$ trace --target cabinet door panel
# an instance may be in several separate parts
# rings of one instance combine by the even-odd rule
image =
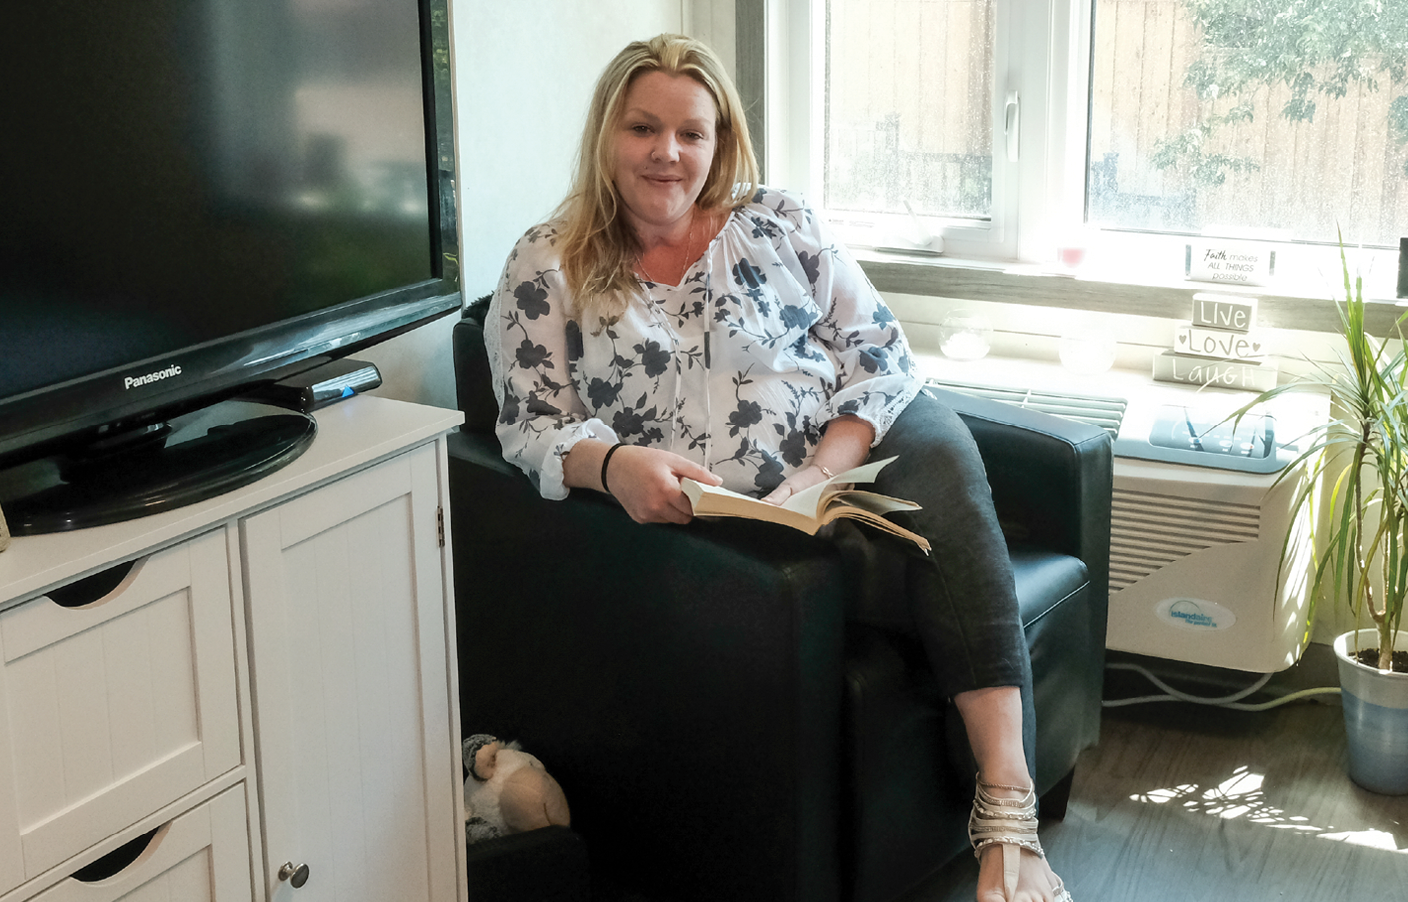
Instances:
[[[241,759],[235,680],[229,566],[224,532],[215,532],[144,559],[110,594],[80,608],[62,608],[44,597],[0,613],[0,780],[12,781],[13,803],[0,806],[0,847],[8,843],[22,866],[0,870],[0,892],[41,873],[238,765]]]
[[[269,874],[271,899],[304,902],[456,899],[454,843],[462,840],[453,813],[454,774],[447,751],[456,741],[450,735],[442,565],[437,535],[438,471],[434,448],[426,446],[248,519],[244,525],[259,769],[267,867],[273,873],[285,862],[309,866],[309,881],[296,891]]]

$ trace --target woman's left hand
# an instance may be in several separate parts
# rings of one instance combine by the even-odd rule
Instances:
[[[793,495],[832,478],[823,471],[823,466],[833,474],[843,472],[861,464],[867,459],[875,433],[873,427],[866,421],[853,415],[843,415],[828,422],[810,465],[791,475],[762,500],[777,505],[783,504]]]
[[[794,495],[823,482],[830,478],[817,465],[811,465],[794,474],[785,480],[770,493],[761,500],[774,505],[781,505]]]

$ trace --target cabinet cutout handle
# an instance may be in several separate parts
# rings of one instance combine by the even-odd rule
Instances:
[[[295,890],[305,885],[310,875],[310,868],[305,864],[295,865],[290,861],[284,863],[280,868],[277,875],[280,882],[288,881]]]
[[[164,828],[158,827],[122,845],[91,863],[77,870],[71,875],[73,879],[87,883],[98,882],[112,878],[131,865],[151,846],[155,845],[157,834]]]
[[[107,596],[118,588],[140,562],[140,559],[122,563],[49,591],[46,596],[56,605],[66,608],[75,608],[87,606]]]

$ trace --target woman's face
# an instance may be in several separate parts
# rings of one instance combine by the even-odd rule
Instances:
[[[691,209],[703,186],[715,153],[717,112],[711,95],[700,83],[689,77],[653,71],[636,77],[629,87],[615,134],[613,179],[624,202],[627,219],[643,238],[672,234],[689,221]]]

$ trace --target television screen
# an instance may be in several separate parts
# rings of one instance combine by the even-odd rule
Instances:
[[[334,357],[458,307],[445,0],[46,0],[7,8],[0,34],[0,69],[7,87],[0,120],[0,339],[0,460],[22,458],[58,440],[175,414],[258,380],[276,378],[321,355]]]

